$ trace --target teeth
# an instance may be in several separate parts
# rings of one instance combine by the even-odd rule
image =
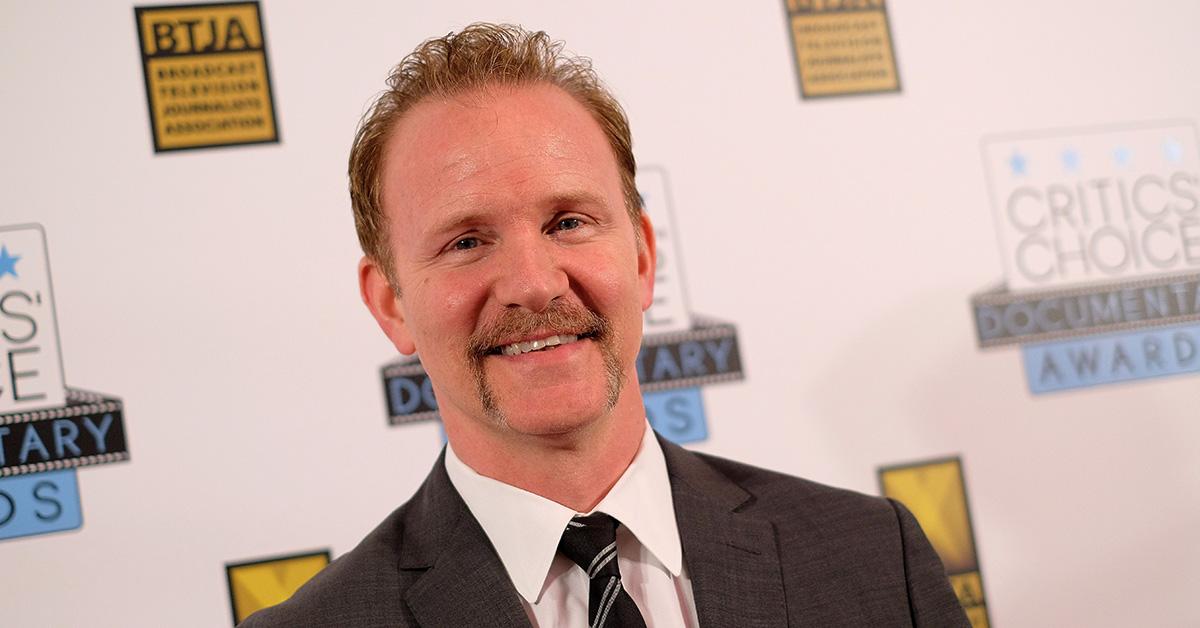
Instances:
[[[567,335],[556,335],[541,339],[531,341],[519,342],[501,346],[501,352],[504,355],[513,356],[576,342],[579,339],[577,335],[565,334]]]

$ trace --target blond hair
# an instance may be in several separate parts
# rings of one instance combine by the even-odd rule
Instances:
[[[606,136],[618,166],[626,208],[636,228],[641,218],[641,200],[635,185],[636,166],[628,121],[622,107],[600,81],[589,59],[563,53],[563,42],[553,41],[544,31],[530,32],[516,25],[475,23],[456,33],[426,41],[394,67],[387,81],[388,88],[378,96],[359,124],[349,158],[349,187],[358,239],[365,254],[383,267],[393,287],[397,289],[388,239],[388,222],[382,207],[382,164],[385,146],[396,124],[408,110],[427,97],[450,97],[488,85],[510,86],[541,83],[557,86],[573,96],[590,112]]]

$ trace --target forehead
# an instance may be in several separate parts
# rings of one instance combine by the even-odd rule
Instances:
[[[606,197],[611,193],[620,194],[620,181],[614,156],[603,131],[587,109],[568,93],[552,85],[538,85],[482,88],[449,98],[429,98],[412,107],[395,126],[385,149],[383,173],[383,205],[392,223],[404,223],[395,232],[402,233],[445,212],[473,205],[496,207],[529,202],[537,197],[587,192]]]

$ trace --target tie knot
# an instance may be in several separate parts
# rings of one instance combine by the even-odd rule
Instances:
[[[602,574],[608,576],[619,574],[616,561],[616,529],[620,522],[605,513],[595,513],[587,516],[576,516],[569,522],[560,540],[559,551],[581,567],[590,579]]]

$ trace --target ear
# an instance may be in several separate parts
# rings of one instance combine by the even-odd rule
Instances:
[[[647,214],[643,209],[638,227],[641,231],[641,239],[638,245],[638,272],[642,293],[642,308],[643,312],[647,310],[653,302],[654,283],[657,269],[656,244],[654,229]]]
[[[401,354],[408,355],[415,353],[415,345],[406,324],[401,301],[388,280],[387,275],[377,263],[365,255],[358,264],[358,274],[361,298],[385,334]]]

